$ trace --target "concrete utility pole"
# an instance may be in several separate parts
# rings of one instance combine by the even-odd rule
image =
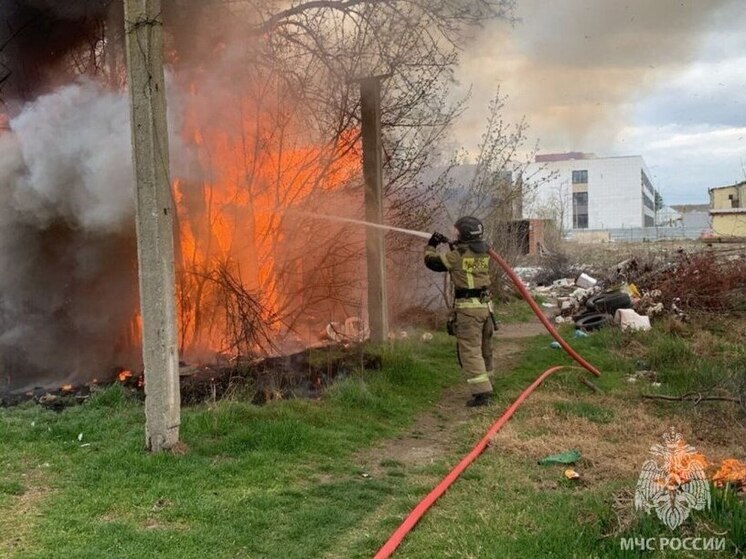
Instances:
[[[169,159],[163,62],[163,44],[160,0],[124,0],[124,15],[131,117],[134,175],[136,183],[136,216],[142,324],[142,340],[145,377],[146,446],[154,452],[170,448],[179,441],[180,408],[179,375],[175,295],[173,212],[169,175]]]
[[[361,91],[361,112],[363,159],[363,172],[366,184],[365,195],[366,222],[383,224],[382,152],[380,92],[381,80],[385,75],[359,79]],[[368,227],[366,231],[366,248],[368,299],[368,317],[372,341],[377,344],[386,341],[388,336],[388,315],[386,286],[384,230]]]

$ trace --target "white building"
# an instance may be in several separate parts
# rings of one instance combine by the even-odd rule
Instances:
[[[656,191],[650,179],[651,174],[641,156],[628,156],[599,158],[592,154],[574,153],[537,155],[534,163],[530,164],[524,176],[526,182],[537,186],[524,192],[523,218],[551,218],[562,222],[564,231],[590,229],[614,229],[648,227],[655,225],[655,205]]]

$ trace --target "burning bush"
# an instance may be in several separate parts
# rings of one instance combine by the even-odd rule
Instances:
[[[352,2],[164,2],[165,54],[168,68],[169,138],[175,217],[181,350],[188,354],[267,352],[274,345],[316,342],[320,323],[360,315],[365,291],[362,235],[338,226],[317,227],[299,214],[311,211],[361,216],[362,203],[358,77],[386,73],[382,112],[387,222],[418,228],[435,213],[436,192],[420,183],[421,171],[439,155],[436,146],[461,108],[446,102],[457,52],[469,26],[494,18],[511,18],[513,2],[505,0],[466,1],[363,0]],[[0,32],[0,86],[9,100],[0,116],[0,181],[3,185],[0,260],[6,273],[0,280],[0,354],[12,359],[11,386],[16,389],[37,383],[59,384],[61,375],[81,382],[117,365],[139,371],[138,343],[141,326],[138,314],[130,147],[124,77],[122,2],[2,0],[8,19]]]

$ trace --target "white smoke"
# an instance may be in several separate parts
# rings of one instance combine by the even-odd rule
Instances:
[[[61,219],[72,227],[98,233],[123,231],[131,228],[134,203],[128,110],[126,98],[122,94],[103,91],[101,87],[92,81],[85,80],[65,87],[30,104],[11,124],[18,147],[16,154],[22,161],[8,161],[16,179],[10,183],[14,192],[12,203],[17,212],[39,226]],[[0,169],[0,180],[6,181],[5,164]],[[23,168],[24,172],[18,176],[18,168]]]
[[[10,131],[0,133],[0,353],[4,366],[3,377],[11,388],[22,388],[54,379],[56,383],[67,377],[82,379],[105,375],[113,367],[133,358],[127,338],[137,303],[137,290],[133,187],[127,100],[124,94],[108,92],[92,81],[83,80],[36,99],[10,121]]]

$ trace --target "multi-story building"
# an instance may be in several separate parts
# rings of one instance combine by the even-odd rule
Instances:
[[[551,218],[560,223],[565,231],[591,229],[596,230],[649,227],[655,225],[657,191],[651,181],[651,174],[641,156],[599,157],[591,154],[573,153],[537,155],[533,164],[529,165],[524,175],[524,182],[535,186],[524,190],[523,213],[524,218]]]
[[[729,186],[709,188],[710,200],[710,214],[712,221],[712,228],[715,235],[723,237],[746,237],[746,181]]]

